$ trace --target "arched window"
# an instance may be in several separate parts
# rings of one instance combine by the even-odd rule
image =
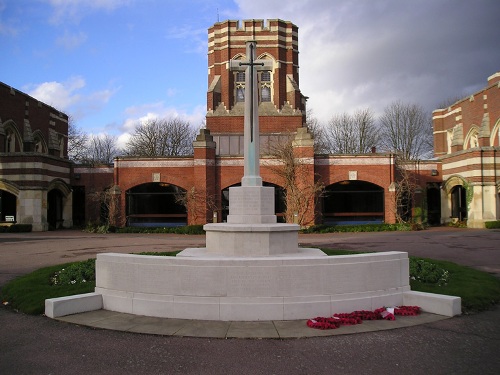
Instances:
[[[271,88],[272,84],[271,77],[271,71],[262,71],[260,75],[260,92],[261,102],[270,102],[271,100]]]
[[[16,146],[16,134],[12,128],[6,130],[5,145],[5,152],[10,153],[12,153],[16,151],[15,144]]]
[[[466,136],[464,144],[464,149],[475,148],[479,147],[479,132],[477,128],[473,127]]]
[[[447,152],[449,155],[452,151],[452,145],[454,132],[454,128],[447,130]]]
[[[41,153],[47,153],[47,147],[44,140],[42,135],[40,131],[36,131],[33,133],[34,147],[34,152]]]
[[[64,156],[64,144],[65,146],[64,138],[63,136],[59,136],[58,142],[59,144],[59,155],[62,159]]]
[[[236,93],[235,94],[236,98],[236,102],[244,102],[245,98],[245,72],[241,72],[239,71],[235,73],[235,89]]]

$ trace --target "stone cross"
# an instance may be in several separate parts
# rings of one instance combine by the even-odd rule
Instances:
[[[246,41],[246,49],[247,61],[231,60],[230,65],[230,69],[234,71],[245,71],[245,100],[244,123],[244,175],[242,179],[242,186],[262,186],[262,179],[260,176],[260,167],[259,163],[260,155],[259,127],[258,114],[258,104],[257,71],[262,70],[268,71],[272,69],[272,62],[268,60],[255,60],[256,41]]]

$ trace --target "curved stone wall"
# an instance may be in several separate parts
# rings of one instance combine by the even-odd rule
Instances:
[[[133,314],[171,318],[231,321],[282,320],[304,319],[319,316],[329,316],[334,313],[349,312],[362,309],[372,310],[382,306],[403,305],[403,293],[410,290],[408,254],[404,252],[392,252],[328,257],[316,249],[300,249],[299,254],[248,258],[207,255],[205,249],[186,249],[182,256],[170,257],[147,256],[109,253],[97,255],[96,272],[96,293],[102,295],[103,309]]]

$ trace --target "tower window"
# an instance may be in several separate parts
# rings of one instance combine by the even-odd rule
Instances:
[[[238,72],[235,74],[236,88],[236,102],[244,102],[245,98],[245,72]]]
[[[261,102],[270,102],[271,100],[271,71],[262,71],[260,75],[260,86]]]

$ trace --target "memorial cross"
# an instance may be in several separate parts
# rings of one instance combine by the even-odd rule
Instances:
[[[267,71],[272,70],[272,61],[255,59],[256,41],[246,41],[246,47],[247,61],[232,60],[230,63],[230,69],[234,71],[245,71],[245,100],[244,123],[244,176],[242,180],[242,186],[262,186],[262,181],[259,170],[260,144],[259,133],[258,110],[257,70],[263,70]]]

